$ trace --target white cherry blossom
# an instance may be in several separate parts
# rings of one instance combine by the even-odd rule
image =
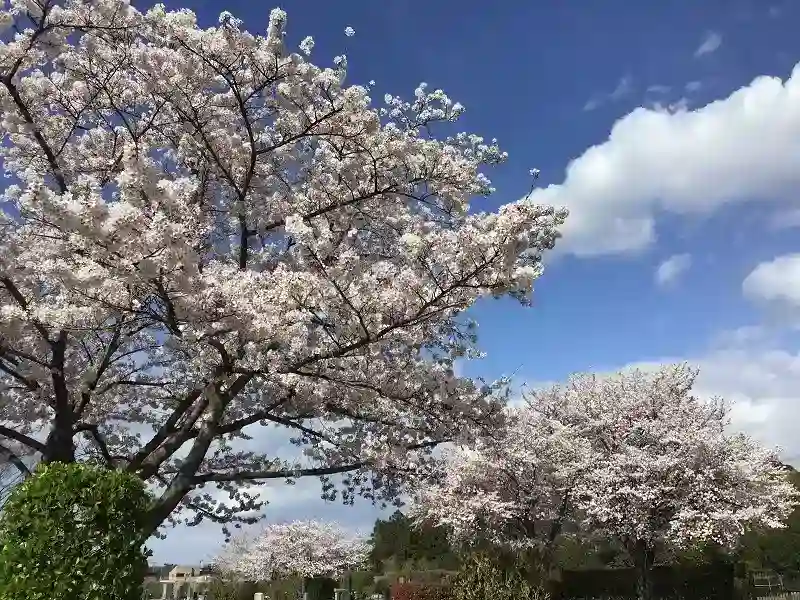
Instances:
[[[454,376],[453,358],[474,355],[474,332],[460,316],[482,296],[507,294],[528,303],[543,253],[554,245],[566,213],[525,199],[488,214],[475,210],[492,188],[485,169],[506,159],[496,142],[473,134],[437,135],[437,123],[457,119],[464,109],[439,90],[420,89],[411,103],[391,95],[386,109],[373,108],[365,86],[345,86],[346,62],[342,57],[335,68],[316,66],[284,45],[288,14],[274,8],[265,35],[250,34],[232,14],[223,12],[216,27],[200,28],[193,12],[156,6],[142,13],[125,0],[13,1],[0,11],[0,23],[20,31],[0,44],[0,159],[8,179],[0,221],[0,436],[27,445],[48,461],[81,459],[80,445],[104,463],[136,473],[159,490],[151,515],[154,529],[178,509],[223,522],[262,505],[246,486],[267,480],[349,473],[342,487],[324,489],[348,502],[358,494],[381,501],[395,499],[410,456],[424,468],[433,446],[444,440],[469,441],[494,426],[501,416],[499,387]],[[292,431],[304,457],[296,462],[236,449],[236,440],[259,435],[259,425],[280,426]],[[211,483],[235,498],[233,509],[200,489]]]

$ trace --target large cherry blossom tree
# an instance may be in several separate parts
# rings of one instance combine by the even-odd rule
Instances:
[[[307,60],[314,41],[307,37],[295,53],[284,43],[286,12],[273,9],[265,35],[249,34],[235,16],[223,12],[218,26],[202,30],[189,10],[168,11],[160,4],[142,13],[123,0],[10,0],[0,12],[0,159],[7,176],[0,230],[0,436],[28,446],[49,462],[81,459],[76,447],[84,439],[94,460],[133,472],[159,489],[152,510],[153,530],[181,508],[193,508],[196,519],[228,520],[261,504],[245,487],[256,481],[349,473],[339,490],[346,501],[358,494],[387,500],[400,491],[391,475],[425,463],[432,447],[445,440],[470,439],[495,423],[504,399],[496,387],[455,376],[453,360],[474,355],[474,325],[462,315],[479,297],[509,295],[527,303],[545,251],[552,247],[567,213],[523,199],[488,214],[470,210],[471,201],[493,192],[483,169],[506,159],[496,143],[468,133],[448,134],[464,107],[421,83],[411,103],[387,94],[383,108],[373,108],[369,86],[345,85],[347,58],[339,55],[330,67],[318,67]],[[285,427],[303,449],[303,460],[286,461],[235,445],[260,425]],[[209,483],[226,489],[238,502],[222,504],[197,489]]]
[[[335,523],[310,520],[270,524],[257,534],[233,537],[215,561],[215,565],[223,572],[248,581],[266,581],[283,577],[300,576],[304,578],[319,577],[338,577],[347,571],[360,567],[365,563],[369,550],[365,537],[354,535]]]

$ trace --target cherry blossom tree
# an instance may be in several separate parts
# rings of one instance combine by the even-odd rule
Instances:
[[[725,547],[734,547],[746,529],[764,527],[781,528],[800,498],[773,450],[766,449],[744,434],[729,434],[729,405],[720,399],[702,400],[691,393],[698,372],[683,364],[663,366],[652,371],[630,370],[607,377],[576,375],[565,385],[530,393],[527,409],[566,429],[589,450],[592,468],[584,470],[572,493],[585,528],[622,542],[637,570],[639,598],[647,600],[652,596],[650,570],[658,547],[676,549],[710,541]]]
[[[187,510],[190,524],[208,518],[225,523],[263,505],[248,486],[273,479],[323,477],[324,493],[350,502],[356,494],[385,502],[400,493],[399,473],[428,464],[432,447],[445,440],[469,441],[497,423],[504,399],[500,387],[455,376],[453,360],[476,356],[474,324],[462,315],[479,297],[509,295],[527,304],[545,251],[553,247],[567,213],[522,199],[489,214],[471,210],[471,202],[494,191],[483,170],[507,157],[495,143],[469,133],[448,134],[464,107],[421,83],[411,103],[387,94],[384,107],[372,108],[370,86],[346,85],[347,57],[337,56],[330,68],[308,62],[314,40],[306,38],[295,53],[285,45],[286,12],[272,10],[265,35],[249,34],[232,14],[223,11],[218,26],[202,30],[189,10],[168,11],[160,4],[143,13],[124,0],[13,0],[0,6],[0,138],[0,159],[8,179],[0,215],[0,437],[24,444],[46,461],[75,461],[78,440],[90,442],[94,459],[139,475],[158,490],[151,512],[153,530]],[[294,462],[236,445],[239,441],[267,435],[276,426],[292,433],[304,455]],[[219,486],[236,501],[224,504],[198,488]],[[326,479],[346,472],[341,487]]]
[[[215,562],[222,572],[234,575],[246,581],[267,581],[281,577],[300,576],[304,578],[319,577],[336,577],[365,563],[369,550],[365,537],[355,536],[337,524],[310,520],[268,525],[259,534],[234,537],[226,546]]]
[[[573,435],[569,428],[544,418],[525,407],[508,409],[508,427],[491,438],[470,447],[445,448],[440,475],[433,483],[425,482],[418,486],[412,506],[412,514],[417,522],[430,522],[446,528],[456,544],[468,547],[483,542],[527,554],[531,564],[546,573],[551,563],[557,539],[574,520],[575,499],[573,493],[577,482],[592,465],[592,453],[588,442]]]
[[[544,568],[548,566],[554,541],[568,523],[577,534],[617,540],[625,547],[637,570],[640,597],[651,598],[650,572],[657,549],[678,550],[709,541],[728,547],[734,546],[747,528],[782,527],[800,497],[773,451],[762,447],[743,434],[728,434],[729,406],[717,398],[706,402],[691,394],[697,372],[685,365],[667,365],[651,371],[629,370],[611,376],[575,375],[565,384],[529,392],[522,407],[508,409],[508,426],[490,442],[488,438],[473,448],[449,451],[443,472],[435,484],[417,492],[413,509],[418,519],[428,519],[450,528],[456,538],[466,540],[483,537],[516,550],[538,549]]]

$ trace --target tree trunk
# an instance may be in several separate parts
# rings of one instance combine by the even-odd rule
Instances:
[[[55,462],[70,463],[75,462],[75,445],[73,440],[72,423],[60,423],[58,415],[45,443],[45,447],[42,453],[42,461],[46,464]]]
[[[655,552],[646,542],[639,540],[634,545],[631,552],[635,568],[636,580],[636,590],[638,600],[653,600],[652,567],[653,565]]]

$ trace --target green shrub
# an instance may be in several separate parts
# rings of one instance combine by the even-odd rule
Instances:
[[[541,589],[530,584],[519,568],[508,565],[501,566],[486,553],[476,553],[468,558],[462,565],[461,569],[451,581],[451,597],[455,600],[543,600],[547,598],[547,594]]]
[[[0,518],[0,600],[140,600],[143,593],[143,581],[147,566],[143,532],[145,514],[150,498],[141,480],[124,472],[89,465],[55,463],[40,466],[33,476],[16,488],[9,499]]]

